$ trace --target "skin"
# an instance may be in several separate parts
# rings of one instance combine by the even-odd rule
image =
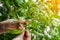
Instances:
[[[0,34],[7,32],[9,30],[14,29],[12,30],[19,29],[20,29],[21,31],[22,27],[20,27],[19,22],[10,22],[11,20],[11,18],[9,22],[9,20],[7,20],[0,22]]]
[[[8,19],[10,20],[7,20],[0,22],[0,34],[6,33],[7,31],[12,29],[15,30],[15,29],[20,30],[24,30],[22,29],[24,28],[20,27],[19,23],[20,24],[19,22],[13,22],[12,19]],[[17,36],[16,38],[12,39],[13,40],[31,40],[31,36],[29,32],[29,31],[26,30],[26,31]],[[12,22],[11,23],[11,21],[12,21]],[[23,24],[24,24],[24,23],[23,22]]]
[[[29,32],[30,31],[27,31],[23,32],[23,33],[19,35],[15,38],[12,40],[31,40],[31,36]]]

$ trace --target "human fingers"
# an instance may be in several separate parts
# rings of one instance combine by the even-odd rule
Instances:
[[[23,40],[24,32],[22,33],[13,39],[14,40]]]
[[[24,36],[24,40],[31,40],[31,35],[29,31],[27,30],[26,29]]]
[[[23,29],[19,24],[19,22],[13,22],[12,19],[8,19],[10,20],[7,20],[0,22],[0,34],[5,33],[9,30],[14,30],[15,29],[22,30]]]

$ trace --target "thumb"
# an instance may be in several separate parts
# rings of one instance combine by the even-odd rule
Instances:
[[[15,38],[12,40],[23,40],[24,32],[23,33],[19,35]]]
[[[31,40],[31,33],[30,35],[29,31],[26,30],[24,36],[24,40]]]

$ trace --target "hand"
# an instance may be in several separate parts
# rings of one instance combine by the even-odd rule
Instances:
[[[17,22],[13,22],[13,19],[10,19],[0,22],[0,34],[5,33],[9,30],[13,30],[17,29],[18,30],[22,30],[22,26],[21,28],[19,24],[21,23]]]
[[[24,28],[20,27],[19,23],[20,24],[19,22],[15,22],[11,21],[14,19],[10,19],[8,20],[7,20],[0,22],[0,34],[4,33],[10,29],[14,29],[12,30],[16,29],[21,30]],[[30,31],[27,31],[23,32],[23,33],[19,35],[15,38],[12,40],[31,40],[31,36],[29,32]],[[20,22],[25,26],[26,26],[26,23],[24,22]]]
[[[23,32],[23,33],[19,35],[15,38],[12,40],[31,40],[31,36],[29,32],[30,31],[27,31]]]

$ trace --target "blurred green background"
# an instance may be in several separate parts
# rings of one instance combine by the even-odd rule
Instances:
[[[19,19],[20,21],[20,19],[24,20],[28,20],[32,22],[28,22],[27,29],[28,30],[30,31],[31,35],[32,38],[30,39],[35,40],[60,40],[60,0],[59,1],[55,0],[0,0],[0,21],[6,20],[9,19]],[[11,39],[18,35],[19,34],[15,34],[8,33],[0,35],[0,40],[10,40],[8,39],[13,40]],[[17,32],[17,31],[16,30],[16,32]]]

